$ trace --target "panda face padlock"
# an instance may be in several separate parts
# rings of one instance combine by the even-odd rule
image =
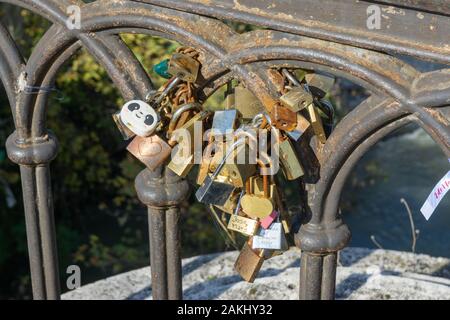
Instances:
[[[142,137],[146,137],[151,135],[155,130],[158,125],[160,119],[158,114],[150,105],[143,101],[139,100],[131,100],[124,105],[121,110],[120,115],[121,120],[125,126],[137,135]]]

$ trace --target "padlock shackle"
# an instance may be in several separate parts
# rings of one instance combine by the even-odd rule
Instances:
[[[201,111],[201,106],[197,102],[193,102],[193,103],[184,104],[174,112],[172,117],[170,121],[168,131],[170,132],[174,131],[178,121],[183,113],[188,111],[195,110]]]

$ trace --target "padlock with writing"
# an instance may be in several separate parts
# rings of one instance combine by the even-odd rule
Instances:
[[[120,119],[123,124],[130,130],[137,135],[143,137],[147,137],[151,135],[156,129],[159,123],[159,115],[150,105],[143,101],[139,100],[133,100],[127,102],[122,108],[120,114]]]
[[[236,208],[235,208],[234,213],[230,218],[227,228],[230,230],[238,232],[248,236],[253,236],[257,231],[259,227],[259,222],[255,219],[250,219],[246,217],[240,215],[241,210],[241,206],[240,206],[242,198],[246,190],[242,190],[237,202]]]
[[[283,238],[285,237],[282,226],[281,222],[275,222],[267,229],[261,228],[257,234],[257,235],[253,236],[252,249],[264,249],[281,250],[283,246]]]

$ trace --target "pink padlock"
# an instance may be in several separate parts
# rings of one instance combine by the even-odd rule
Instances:
[[[279,214],[278,212],[274,210],[270,215],[260,220],[260,226],[264,229],[268,229],[271,225],[277,218]]]

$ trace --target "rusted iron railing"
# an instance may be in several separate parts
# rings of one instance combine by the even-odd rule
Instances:
[[[86,48],[106,70],[125,99],[143,99],[153,86],[145,71],[117,34],[130,31],[163,37],[193,47],[201,53],[203,82],[199,90],[202,102],[232,77],[241,80],[265,106],[277,98],[276,87],[266,72],[267,68],[288,67],[324,71],[350,80],[370,90],[372,95],[340,122],[322,149],[316,151],[320,165],[320,175],[307,183],[309,216],[296,235],[296,243],[302,251],[300,285],[300,299],[333,299],[334,295],[337,254],[349,241],[350,232],[338,212],[338,205],[344,183],[354,165],[375,143],[394,130],[410,122],[415,122],[424,129],[450,159],[450,124],[439,109],[450,105],[450,68],[423,74],[390,54],[403,54],[446,65],[450,65],[450,5],[448,1],[388,0],[384,1],[324,0],[275,1],[261,0],[184,0],[98,1],[87,4],[78,0],[2,0],[2,2],[20,6],[44,17],[53,23],[26,62],[6,29],[0,25],[0,77],[10,102],[16,128],[7,141],[8,157],[20,166],[22,182],[33,295],[35,299],[58,299],[60,295],[50,178],[50,162],[57,156],[58,140],[46,130],[47,91],[37,95],[26,94],[26,87],[47,87],[52,85],[60,67],[81,47]],[[148,206],[152,275],[153,299],[182,299],[179,227],[179,205],[190,192],[185,181],[162,168],[153,172],[145,170],[136,177],[136,189],[140,200]],[[384,22],[390,27],[372,30],[367,27],[367,7],[375,3],[391,18]],[[81,7],[81,28],[69,30],[66,25],[67,8],[72,5]],[[265,29],[238,34],[220,20],[235,21],[265,27]]]

